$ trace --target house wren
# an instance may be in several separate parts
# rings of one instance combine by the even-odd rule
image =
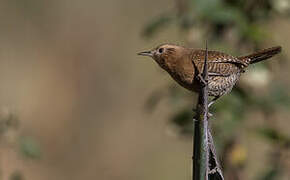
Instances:
[[[203,66],[205,57],[205,50],[198,50],[175,45],[171,44],[163,44],[152,50],[138,53],[137,55],[148,56],[154,59],[160,67],[167,71],[175,81],[183,87],[191,91],[198,92],[200,91],[200,84],[198,78],[201,74],[203,70]],[[209,104],[209,106],[213,104],[218,98],[230,92],[242,73],[244,73],[246,68],[250,65],[267,59],[281,52],[281,47],[277,46],[259,51],[249,55],[245,56],[235,57],[221,52],[215,51],[208,51],[208,80],[209,96],[215,97]]]

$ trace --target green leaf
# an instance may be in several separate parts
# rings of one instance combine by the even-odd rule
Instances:
[[[280,170],[277,165],[275,166],[276,165],[272,165],[272,167],[267,169],[260,178],[257,179],[262,180],[274,180],[278,179],[277,177],[279,176]]]
[[[257,43],[262,42],[263,40],[268,38],[268,34],[266,33],[265,29],[259,26],[252,24],[250,25],[249,25],[245,28],[243,32],[244,36],[248,38]]]
[[[185,110],[180,111],[174,115],[173,116],[170,121],[174,123],[173,124],[177,125],[177,127],[179,127],[182,134],[185,134],[192,133],[193,129],[193,112],[187,109],[183,109]]]
[[[30,137],[20,137],[20,152],[26,157],[36,159],[36,158],[40,158],[41,153],[40,148],[38,144],[34,138]]]
[[[19,171],[15,171],[10,175],[9,180],[23,180],[24,179],[22,173]]]
[[[284,107],[289,107],[290,105],[290,97],[286,91],[285,87],[284,87],[277,85],[276,86],[272,86],[274,87],[272,88],[270,94],[271,100],[274,104],[279,105],[286,106]]]
[[[264,127],[262,128],[258,128],[256,129],[256,133],[257,133],[263,137],[267,140],[271,141],[273,143],[278,143],[282,145],[290,146],[290,137],[288,137],[284,134],[283,134],[277,130],[273,128],[270,127],[266,128],[268,127]]]

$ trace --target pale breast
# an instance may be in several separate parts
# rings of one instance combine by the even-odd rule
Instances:
[[[239,72],[237,73],[231,74],[231,75],[227,77],[217,76],[210,76],[209,79],[209,95],[212,96],[221,96],[228,93],[232,90],[233,86],[235,85],[239,78],[241,73]]]

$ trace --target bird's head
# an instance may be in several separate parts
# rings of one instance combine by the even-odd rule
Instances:
[[[186,50],[186,48],[180,46],[169,44],[162,44],[153,49],[149,51],[145,51],[138,53],[138,55],[147,56],[148,56],[154,59],[162,68],[166,68],[169,64],[175,63],[181,56],[185,54]]]

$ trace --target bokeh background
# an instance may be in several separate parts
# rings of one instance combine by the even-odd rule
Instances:
[[[197,96],[181,88],[149,58],[136,56],[137,52],[150,49],[162,43],[168,42],[196,48],[204,48],[206,39],[210,49],[222,51],[235,55],[244,55],[256,50],[276,45],[283,46],[283,53],[269,61],[258,64],[248,70],[232,93],[219,100],[212,110],[214,116],[211,121],[215,140],[225,173],[226,179],[238,179],[285,180],[290,178],[290,111],[289,53],[290,49],[290,0],[178,0],[174,1],[132,0],[83,1],[71,0],[1,0],[0,5],[0,134],[0,179],[9,180],[35,179],[40,180],[78,180],[82,179],[117,180],[191,179],[192,140],[191,142],[193,112],[191,111]]]

